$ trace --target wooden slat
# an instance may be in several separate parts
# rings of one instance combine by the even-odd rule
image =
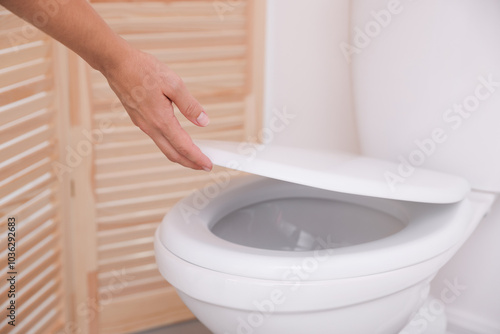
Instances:
[[[24,243],[24,238],[28,237],[28,234],[32,233],[35,229],[42,228],[42,225],[49,220],[54,217],[56,208],[50,201],[49,203],[44,206],[31,215],[22,220],[18,217],[17,219],[21,222],[17,229],[17,240],[23,240]],[[2,255],[6,254],[7,250],[5,249],[1,250]],[[29,249],[23,247],[23,251],[28,251]],[[17,254],[21,256],[21,253]]]
[[[55,308],[52,317],[48,318],[48,320],[44,323],[47,325],[43,325],[39,327],[40,333],[47,334],[60,333],[64,333],[63,328],[64,330],[65,323],[63,319],[62,320],[61,315],[63,311],[61,308]],[[71,324],[68,325],[71,326]],[[72,327],[67,327],[70,328]]]
[[[134,280],[128,281],[124,288],[114,293],[114,297],[117,298],[135,294],[143,294],[150,291],[156,291],[160,289],[169,287],[169,285],[162,276],[158,275],[157,276]],[[100,291],[109,291],[110,287],[105,285],[100,287]]]
[[[104,259],[120,256],[128,254],[133,254],[137,252],[149,251],[153,249],[153,242],[154,238],[151,236],[147,237],[141,238],[136,238],[132,240],[128,240],[124,242],[119,243],[115,243],[103,245],[98,247],[98,252],[99,258]]]
[[[15,216],[19,221],[25,224],[28,217],[34,214],[51,203],[53,193],[50,189],[46,189],[34,197],[26,202],[18,206],[13,210],[7,213],[0,213],[1,214],[7,214],[1,218],[0,224],[2,232],[6,230],[3,229],[6,228],[7,215],[11,216]]]
[[[0,179],[0,194],[6,194],[11,193],[20,188],[24,185],[32,182],[40,177],[45,174],[50,173],[52,169],[51,164],[51,158],[46,157],[41,160],[14,174],[5,179]]]
[[[122,228],[127,228],[133,226],[144,225],[148,225],[153,222],[154,223],[159,223],[170,208],[167,206],[154,209],[139,211],[135,211],[131,213],[127,213],[110,216],[101,216],[97,218],[97,222],[99,231],[109,231]]]
[[[120,0],[120,11],[115,10],[117,5],[105,0],[94,0],[96,10],[102,15],[107,18],[126,19],[137,15],[149,17],[156,16],[161,18],[170,19],[171,16],[182,16],[217,15],[217,9],[212,0],[198,1],[183,1],[153,2],[147,2],[141,1],[140,5],[133,3]],[[247,7],[245,1],[232,1],[231,14],[243,15]]]
[[[175,164],[172,164],[167,167],[154,167],[114,173],[98,175],[96,175],[96,189],[117,189],[114,187],[128,186],[161,180],[165,178],[162,176],[168,173],[170,179],[184,179],[191,176],[196,177],[203,172],[193,171],[187,172]],[[210,179],[217,179],[218,177],[217,173],[225,173],[226,171],[215,166],[214,170],[210,175]]]
[[[125,20],[118,18],[114,18],[106,19],[106,21],[114,31],[120,34],[135,33],[142,32],[146,33],[157,32],[183,31],[214,30],[236,30],[245,28],[245,16],[241,15],[227,15],[223,21],[215,15],[208,15],[206,16],[194,16],[172,17],[167,20],[161,17],[130,17]]]
[[[227,74],[236,73],[246,75],[245,69],[247,64],[246,59],[237,57],[235,59],[217,60],[206,61],[188,62],[169,63],[168,66],[178,73],[182,78],[191,77],[221,74]]]
[[[41,76],[47,73],[51,65],[51,61],[43,58],[39,58],[30,61],[12,66],[6,68],[0,69],[0,87],[4,87],[16,84],[20,81],[25,81],[31,78]],[[10,56],[15,57],[15,53]]]
[[[4,123],[12,122],[20,118],[28,116],[32,113],[45,108],[49,108],[53,103],[54,96],[52,92],[39,92],[39,93],[26,97],[26,98],[17,100],[9,104],[0,105],[0,117]]]
[[[46,173],[29,184],[27,184],[6,196],[0,197],[0,212],[4,212],[6,206],[11,205],[19,205],[25,202],[34,196],[39,192],[45,190],[55,179],[52,174]]]
[[[56,252],[51,252],[49,253],[41,254],[40,256],[43,260],[38,263],[35,267],[30,268],[22,263],[21,262],[19,266],[18,271],[23,273],[19,278],[18,282],[19,286],[26,286],[30,282],[36,279],[40,273],[44,271],[48,267],[56,263],[59,254]],[[8,289],[7,284],[2,284],[0,287],[0,291],[2,296],[6,296]],[[20,270],[22,267],[23,271]]]
[[[104,231],[98,232],[98,246],[115,243],[118,243],[126,241],[133,240],[136,238],[140,238],[152,236],[154,235],[154,232],[158,226],[158,223],[153,223],[151,224],[146,224],[138,226],[133,226],[120,229],[115,229],[111,231]]]
[[[31,318],[20,321],[21,324],[19,328],[20,332],[29,333],[37,333],[36,326],[41,323],[47,314],[46,310],[52,310],[48,312],[56,313],[53,311],[59,305],[62,298],[61,294],[56,292],[59,288],[56,286],[50,289],[50,293],[43,294],[43,298],[39,298],[37,301],[40,306],[36,309]],[[22,312],[22,310],[19,311]]]
[[[177,177],[161,178],[152,181],[131,183],[123,185],[96,189],[96,196],[98,203],[97,209],[111,208],[115,205],[110,203],[127,202],[131,199],[146,196],[156,195],[167,196],[167,193],[176,194],[176,191],[183,191],[186,189],[193,189],[199,184],[211,181],[213,176],[211,174],[201,171],[193,171],[186,175]]]
[[[64,321],[62,315],[64,311],[61,306],[56,306],[58,307],[52,309],[46,314],[44,318],[40,320],[36,327],[37,332],[43,334],[47,334],[60,333],[64,325]]]
[[[99,216],[98,220],[105,216],[113,216],[117,215],[122,216],[131,213],[164,208],[166,213],[166,208],[173,206],[177,201],[190,194],[192,190],[182,190],[176,189],[176,192],[173,191],[161,194],[156,194],[150,195],[147,193],[161,192],[162,188],[159,188],[145,191],[143,197],[141,194],[133,195],[127,199],[115,200],[109,202],[97,203],[97,213]],[[182,189],[183,187],[177,187]]]
[[[194,318],[190,312],[183,304],[172,287],[168,287],[163,289],[113,299],[110,304],[104,308],[100,318],[102,334],[123,333],[130,333],[139,331],[145,328],[151,328],[187,320]]]
[[[43,40],[39,40],[15,47],[3,48],[0,47],[0,68],[4,68],[9,67],[23,63],[29,62],[39,58],[46,58],[50,57],[50,44]]]
[[[192,90],[200,90],[206,88],[206,86],[210,85],[210,87],[224,88],[230,86],[243,85],[245,81],[245,73],[219,73],[217,74],[204,75],[190,76],[186,76],[182,79],[185,82],[186,86],[191,87]]]
[[[152,49],[148,51],[160,60],[168,64],[169,63],[183,62],[192,61],[190,62],[199,61],[220,60],[222,59],[227,60],[237,58],[244,60],[247,49],[246,45],[229,45],[231,46],[213,47],[215,46],[168,49]]]
[[[49,123],[52,119],[54,115],[53,110],[46,109],[42,109],[38,111],[25,116],[18,119],[12,122],[8,123],[0,124],[0,142],[5,142],[13,139],[18,136],[22,135],[24,132],[28,132],[33,130],[45,124]]]
[[[196,135],[195,139],[209,139],[214,140],[237,141],[241,141],[246,139],[244,129],[233,127],[234,128],[225,129],[219,132],[209,133],[201,133]]]
[[[109,271],[115,269],[115,270],[131,268],[140,265],[149,264],[155,262],[154,251],[149,251],[141,252],[133,254],[129,254],[125,256],[115,257],[103,260],[99,260],[98,267],[99,271]]]
[[[161,276],[157,266],[154,262],[153,264],[142,265],[130,268],[127,269],[126,273],[127,277],[129,277],[131,281],[136,280],[141,280],[147,278],[157,277]],[[112,285],[115,281],[116,271],[110,271],[106,272],[99,272],[98,276],[99,280],[99,286],[105,286]]]
[[[19,272],[23,272],[23,276],[27,274],[29,270],[28,268],[39,260],[51,257],[51,263],[56,262],[60,249],[50,242],[54,242],[54,238],[58,235],[50,235],[44,240],[42,240],[36,244],[35,248],[27,251],[24,257],[19,257],[19,263],[17,267]]]
[[[23,46],[38,41],[45,41],[49,38],[40,30],[26,23],[26,24],[20,27],[9,29],[0,29],[0,49],[8,49],[12,48],[15,50],[21,50]]]
[[[186,172],[183,168],[176,164],[171,164],[166,167],[164,166],[139,169],[128,171],[117,171],[116,173],[100,174],[96,174],[96,189],[122,186],[136,183],[140,183],[163,179],[167,172],[170,178],[174,178],[186,176]]]
[[[51,76],[41,75],[6,87],[0,88],[0,105],[6,105],[29,97],[38,93],[51,91],[53,87],[53,80]]]
[[[95,168],[96,174],[112,173],[116,171],[128,171],[140,169],[142,168],[158,166],[159,167],[164,166],[166,167],[171,164],[159,150],[158,152],[145,154],[140,154],[116,158],[107,158],[99,159],[95,161]]]
[[[177,48],[188,47],[193,45],[202,46],[227,45],[234,44],[244,44],[246,34],[245,30],[218,30],[214,31],[190,31],[178,32],[178,31],[154,33],[146,33],[138,34],[134,33],[128,34],[122,34],[122,37],[134,46],[143,50],[156,49],[163,46]]]
[[[45,240],[51,236],[53,236],[53,232],[55,231],[57,226],[56,222],[51,219],[41,225],[37,230],[29,235],[25,236],[21,236],[22,243],[23,247],[17,250],[17,256],[21,257],[28,252],[38,244],[42,243]]]
[[[95,155],[96,159],[100,159],[116,157],[127,156],[144,153],[150,153],[157,152],[158,149],[151,139],[147,138],[148,139],[136,140],[129,142],[115,142],[111,141],[101,145],[97,145],[95,148]]]
[[[45,141],[50,140],[53,135],[53,130],[51,126],[46,124],[39,127],[31,131],[22,134],[15,138],[11,140],[0,144],[0,156],[6,160],[11,158],[18,154],[27,150]]]
[[[55,283],[59,274],[60,269],[61,271],[61,266],[52,264],[42,272],[37,275],[36,280],[31,281],[29,285],[24,285],[23,287],[22,294],[20,294],[18,299],[19,305],[27,304],[29,298],[44,287],[52,282],[56,279]]]
[[[0,162],[0,173],[3,175],[11,175],[25,166],[31,165],[38,161],[42,160],[45,157],[53,155],[54,144],[48,141],[44,141],[37,145],[32,147],[9,159]]]
[[[56,212],[57,208],[52,201],[44,206],[33,214],[28,217],[23,221],[21,223],[18,229],[20,237],[20,241],[27,237],[37,229],[37,232],[41,232],[44,223],[51,220],[56,216]],[[27,251],[28,249],[24,250]]]

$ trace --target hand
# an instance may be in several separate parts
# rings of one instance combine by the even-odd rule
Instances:
[[[181,78],[166,65],[162,63],[153,56],[131,48],[128,53],[123,54],[123,60],[111,67],[101,70],[107,79],[110,86],[116,94],[125,108],[133,123],[149,136],[166,156],[172,161],[193,169],[211,171],[212,163],[200,150],[181,126],[174,114],[172,101],[187,119],[196,125],[203,127],[209,124],[209,119],[203,108],[195,98],[190,94]]]

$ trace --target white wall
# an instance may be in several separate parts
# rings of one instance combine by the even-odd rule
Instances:
[[[297,116],[283,132],[276,134],[273,143],[306,148],[340,149],[350,151],[357,151],[357,139],[352,111],[349,66],[339,49],[340,42],[348,40],[349,14],[349,0],[268,0],[266,60],[265,126],[273,116],[273,109],[286,109]]]

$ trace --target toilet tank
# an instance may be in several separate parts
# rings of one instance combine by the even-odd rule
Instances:
[[[384,175],[389,183],[402,183],[412,175],[414,167],[426,168],[462,176],[469,180],[473,189],[500,193],[500,1],[496,0],[352,0],[351,41],[340,45],[341,52],[352,68],[354,105],[362,154],[399,162],[399,168],[388,172]]]

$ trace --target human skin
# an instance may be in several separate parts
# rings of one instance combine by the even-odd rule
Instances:
[[[210,171],[213,167],[210,159],[204,155],[181,126],[174,113],[172,102],[177,106],[182,114],[194,124],[202,127],[208,125],[209,119],[203,108],[195,98],[190,94],[181,78],[167,66],[153,56],[133,48],[110,28],[86,0],[0,0],[0,4],[18,16],[29,22],[66,46],[83,58],[89,65],[103,74],[128,113],[133,123],[152,139],[169,160],[193,169]]]

